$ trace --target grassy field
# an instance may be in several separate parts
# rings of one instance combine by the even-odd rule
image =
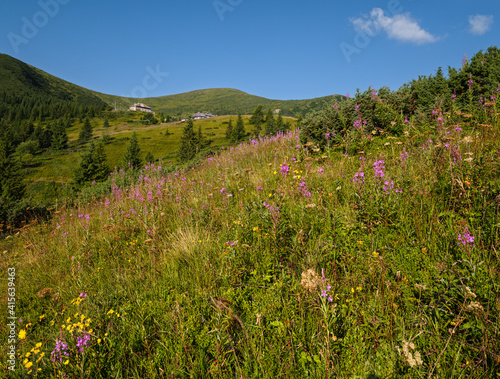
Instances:
[[[151,152],[156,160],[160,159],[166,162],[176,162],[182,134],[185,123],[181,123],[150,125],[143,125],[140,121],[141,114],[133,113],[131,117],[125,117],[109,121],[110,127],[104,128],[102,119],[91,119],[95,141],[107,135],[109,140],[105,147],[109,167],[111,168],[119,166],[133,132],[137,132],[143,160],[147,153]],[[63,152],[51,152],[41,155],[35,156],[32,163],[26,169],[29,192],[38,200],[42,200],[42,193],[47,194],[47,188],[60,185],[60,183],[69,183],[72,179],[74,169],[78,166],[82,154],[88,149],[88,144],[78,145],[77,140],[83,124],[78,122],[67,130],[70,148]],[[213,141],[210,148],[216,150],[229,145],[230,141],[226,140],[225,135],[228,121],[232,120],[234,126],[237,119],[237,115],[219,116],[208,119],[194,121],[194,128],[197,133],[200,126],[204,137]],[[247,123],[250,116],[243,116],[246,133],[253,133],[254,126]],[[296,121],[290,118],[284,118],[294,125]]]
[[[473,118],[453,115],[442,123],[416,124],[410,119],[401,137],[362,135],[362,152],[348,156],[341,144],[319,151],[309,144],[301,144],[296,133],[253,141],[221,152],[186,171],[169,172],[162,163],[145,167],[134,185],[128,186],[128,173],[115,171],[107,185],[114,187],[111,193],[91,203],[82,203],[71,209],[57,208],[51,223],[27,225],[21,232],[0,242],[0,268],[15,286],[16,371],[9,377],[70,378],[176,378],[180,377],[257,378],[273,377],[314,378],[498,378],[500,370],[500,270],[499,259],[500,125],[496,116],[480,126]],[[143,151],[150,149],[166,157],[173,149],[158,128],[139,130]],[[220,138],[220,118],[204,124]],[[180,131],[175,125],[171,139],[178,138]],[[5,343],[0,349],[3,358],[8,352]],[[4,358],[0,370],[9,373]],[[116,151],[126,145],[117,139]]]

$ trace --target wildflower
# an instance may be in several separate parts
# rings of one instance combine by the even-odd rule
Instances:
[[[26,338],[26,331],[23,329],[21,329],[18,335],[19,339],[21,339],[22,340]]]
[[[84,333],[83,336],[78,336],[77,339],[76,347],[78,348],[79,352],[84,352],[85,347],[88,347],[91,339],[90,335],[86,333]]]
[[[324,169],[323,168],[319,168],[318,170],[318,174],[323,174],[324,173]]]
[[[365,182],[364,177],[364,172],[360,171],[362,172],[357,172],[352,180],[353,183],[358,183],[363,184]]]
[[[385,175],[385,162],[382,160],[378,160],[373,163],[373,167],[375,172],[374,174],[374,178],[383,178]]]
[[[51,359],[54,363],[58,359],[61,363],[63,359],[63,356],[69,356],[68,348],[68,344],[66,342],[63,338],[56,340],[56,344],[54,349],[51,354],[52,355]]]
[[[302,272],[301,276],[302,278],[300,285],[311,293],[315,291],[317,287],[321,284],[321,280],[319,276],[314,269],[309,269],[306,271]]]
[[[285,164],[282,164],[280,169],[280,173],[284,176],[286,176],[289,172],[289,166]]]
[[[86,298],[87,297],[87,293],[83,292],[79,294],[80,298]]]
[[[480,303],[476,301],[472,301],[467,307],[467,310],[472,311],[476,310],[480,311],[484,311],[484,309]]]
[[[463,233],[459,234],[457,240],[458,238],[458,245],[465,248],[475,247],[474,240],[474,238],[470,233],[467,227],[466,227]]]
[[[403,354],[406,360],[410,366],[411,367],[421,366],[423,363],[420,353],[416,351],[412,354],[411,350],[410,349],[414,350],[415,349],[415,345],[411,342],[403,341],[403,346],[402,348]]]

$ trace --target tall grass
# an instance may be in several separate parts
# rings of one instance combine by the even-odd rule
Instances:
[[[406,124],[402,138],[363,136],[363,152],[347,156],[342,145],[320,151],[310,144],[300,144],[297,132],[251,141],[226,150],[188,170],[169,173],[161,164],[145,166],[135,184],[126,186],[128,172],[114,172],[112,193],[94,202],[58,210],[53,222],[28,227],[3,242],[2,273],[12,266],[16,267],[18,329],[27,333],[19,342],[17,371],[10,376],[124,378],[167,377],[498,377],[500,363],[498,230],[499,190],[499,123],[493,119],[482,127],[466,117],[442,126]],[[67,356],[54,352],[57,339],[68,343]],[[83,335],[91,338],[79,351]],[[2,359],[2,372],[9,373]]]

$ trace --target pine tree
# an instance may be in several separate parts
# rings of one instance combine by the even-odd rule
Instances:
[[[226,129],[226,138],[227,140],[231,140],[232,139],[233,129],[232,123],[232,119],[230,119],[228,123],[228,125]]]
[[[92,139],[93,137],[92,131],[92,127],[90,123],[90,120],[87,116],[81,131],[79,135],[79,142],[84,143]]]
[[[249,120],[249,123],[255,125],[259,125],[263,123],[264,119],[263,107],[264,106],[261,105],[257,106]]]
[[[150,163],[154,162],[155,159],[154,158],[153,154],[150,152],[148,152],[145,157],[145,161],[146,163]]]
[[[123,161],[122,164],[125,168],[130,167],[134,169],[142,168],[142,161],[141,156],[140,149],[136,132],[132,133],[132,138],[125,154],[123,157]]]
[[[54,124],[54,125],[52,129],[52,133],[51,148],[55,150],[62,150],[66,148],[67,146],[68,138],[65,125],[64,124],[61,119]]]
[[[8,202],[14,202],[20,200],[24,195],[26,187],[22,180],[23,178],[21,172],[21,166],[19,162],[15,157],[13,147],[6,135],[0,136],[0,198],[4,199]]]
[[[82,160],[78,168],[75,170],[73,180],[79,186],[95,181],[101,181],[106,179],[109,173],[109,168],[106,162],[107,161],[103,143],[98,143],[97,147],[92,140],[89,149],[82,155]]]
[[[244,123],[242,117],[239,113],[236,126],[233,131],[233,142],[239,142],[245,135]]]
[[[185,162],[191,160],[196,154],[197,150],[196,146],[197,142],[196,139],[196,135],[194,131],[194,124],[192,119],[189,119],[186,125],[183,130],[183,134],[181,137],[181,146],[178,153],[179,158],[181,162]]]
[[[104,128],[108,128],[110,127],[109,122],[107,118],[105,118],[104,121],[103,126]]]
[[[197,135],[197,143],[198,149],[202,149],[207,145],[207,141],[203,135],[202,132],[201,125],[199,125],[199,127]]]
[[[275,130],[278,132],[283,132],[284,130],[284,121],[283,119],[281,109],[278,114],[278,117],[276,121]]]
[[[254,111],[250,119],[249,118],[249,123],[254,125],[254,134],[257,138],[260,135],[262,128],[261,126],[264,121],[264,114],[262,109],[262,105],[259,105]]]
[[[267,113],[266,120],[266,125],[265,134],[268,135],[272,135],[276,133],[274,116],[272,111],[270,108]]]

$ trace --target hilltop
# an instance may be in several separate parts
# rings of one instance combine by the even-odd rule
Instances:
[[[107,105],[110,109],[116,107],[121,110],[126,110],[134,103],[140,101],[150,106],[157,112],[161,112],[173,116],[190,114],[199,111],[210,111],[215,114],[223,115],[232,114],[249,114],[259,105],[263,105],[264,108],[281,109],[285,116],[305,116],[308,112],[321,109],[325,102],[343,99],[343,96],[335,95],[303,100],[275,100],[248,94],[240,90],[223,88],[209,89],[202,89],[180,94],[149,98],[131,98],[105,94],[90,90],[63,80],[5,54],[0,54],[0,89],[14,94],[23,94],[42,95],[61,100],[70,101],[82,104],[101,106]]]

